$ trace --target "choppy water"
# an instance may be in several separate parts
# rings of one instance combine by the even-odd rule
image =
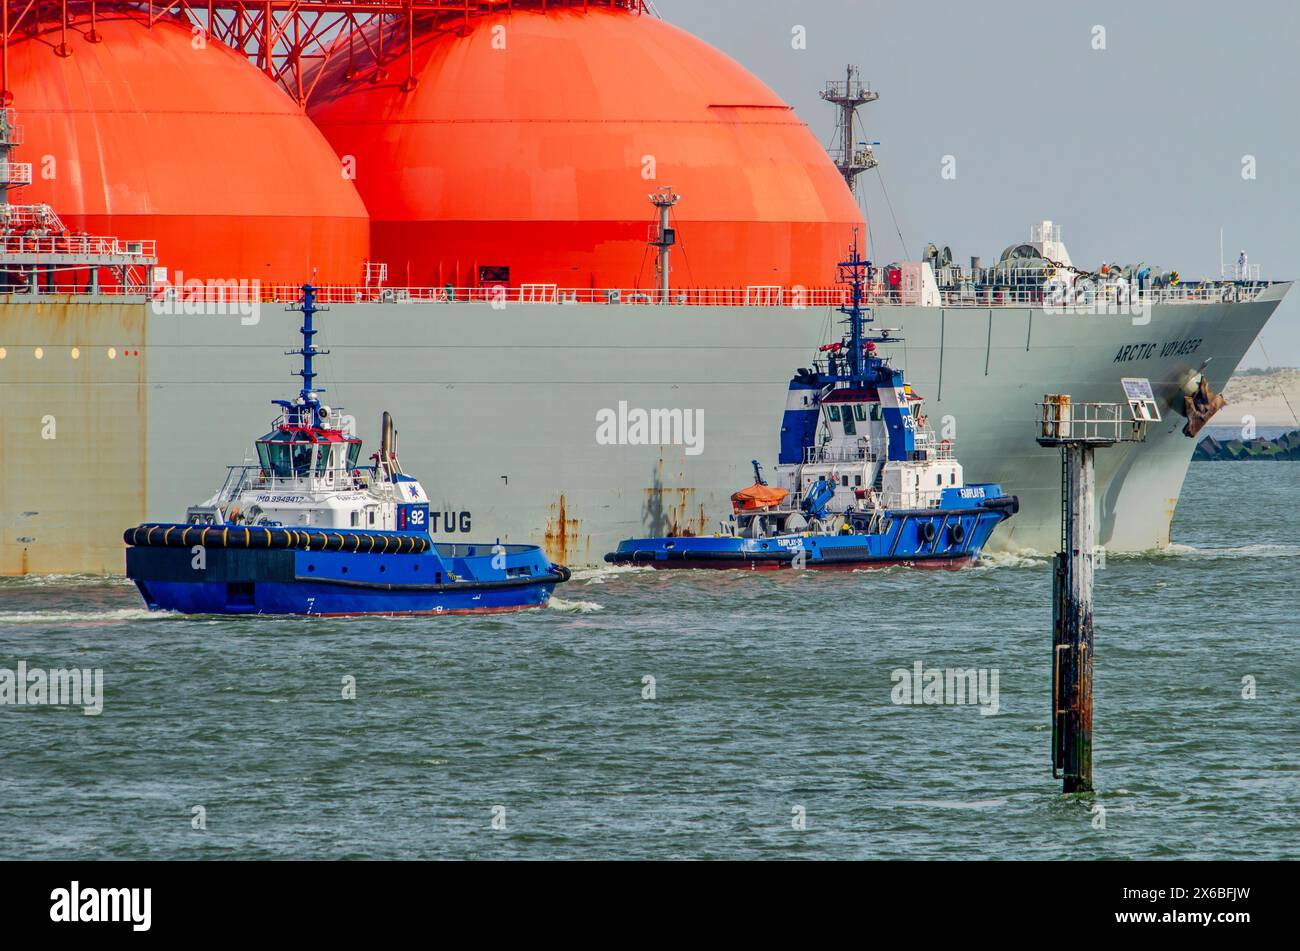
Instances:
[[[1007,558],[964,573],[766,574],[632,571],[584,573],[544,612],[504,617],[401,620],[197,619],[148,615],[126,583],[73,578],[0,582],[0,667],[102,667],[105,697],[101,716],[55,707],[0,707],[0,857],[526,857],[997,857],[1296,857],[1300,853],[1296,580],[1300,566],[1300,464],[1252,463],[1193,464],[1175,527],[1176,549],[1157,556],[1111,556],[1099,576],[1096,706],[1096,798],[1064,798],[1049,773],[1049,574],[1045,557]],[[891,702],[891,672],[920,662],[927,668],[997,668],[999,711],[987,717],[975,706],[899,706]],[[206,809],[206,830],[192,829],[193,807]],[[1246,676],[1257,679],[1257,699],[1242,699]],[[356,700],[341,698],[347,676],[356,677]],[[1105,808],[1105,830],[1094,828],[1096,802]],[[655,699],[642,699],[647,675],[655,678]],[[794,829],[795,807],[805,810],[806,829]]]

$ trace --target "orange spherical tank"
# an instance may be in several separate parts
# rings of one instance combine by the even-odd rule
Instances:
[[[405,50],[401,26],[385,31],[386,74],[362,67],[350,76],[347,51],[337,51],[309,102],[308,112],[340,155],[355,165],[356,184],[372,217],[372,258],[388,263],[393,283],[470,286],[493,281],[508,268],[509,283],[551,283],[572,288],[653,286],[656,254],[647,252],[648,227],[658,215],[648,196],[662,185],[682,196],[673,213],[678,243],[671,258],[673,286],[827,285],[862,216],[847,186],[811,131],[773,91],[725,54],[662,20],[617,10],[554,9],[547,13],[515,11],[472,20],[468,35],[418,33],[414,51]],[[406,83],[409,51],[415,84]]]
[[[34,164],[33,184],[10,200],[49,203],[71,230],[131,239],[155,239],[160,264],[188,279],[258,279],[265,283],[309,280],[360,283],[369,247],[369,224],[364,205],[327,142],[294,102],[246,59],[216,42],[196,43],[189,27],[166,19],[149,27],[131,18],[103,19],[96,26],[102,42],[90,43],[80,31],[69,31],[71,56],[58,56],[45,38],[10,40],[9,84],[25,139],[16,158]]]

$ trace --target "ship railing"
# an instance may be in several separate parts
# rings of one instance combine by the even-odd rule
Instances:
[[[0,253],[15,256],[48,255],[73,255],[91,257],[126,257],[144,259],[156,258],[156,242],[152,240],[125,240],[114,237],[72,234],[64,235],[46,235],[23,233],[0,235]],[[0,214],[9,225],[11,216],[7,214]],[[8,206],[15,209],[21,206]]]
[[[255,491],[280,492],[302,492],[333,489],[375,490],[380,496],[392,496],[392,484],[380,479],[372,479],[370,469],[350,469],[346,467],[302,468],[289,475],[256,465],[229,466],[226,479],[216,498],[218,506],[223,508],[244,492]]]
[[[1204,281],[1182,283],[1170,286],[1140,288],[1131,284],[1078,284],[1071,286],[977,285],[972,283],[940,286],[940,305],[947,308],[969,308],[1028,307],[1061,313],[1091,313],[1108,312],[1126,315],[1147,305],[1226,303],[1241,303],[1256,300],[1269,286],[1268,282]],[[897,302],[890,300],[876,303],[880,307]]]
[[[917,509],[938,508],[942,503],[942,490],[934,490],[922,488],[906,494],[895,493],[872,490],[868,498],[867,510],[874,511],[889,509],[897,510],[902,508]]]
[[[0,160],[0,186],[12,188],[25,186],[32,184],[32,163],[16,162],[5,160]]]
[[[1036,405],[1040,413],[1038,440],[1044,444],[1129,442],[1139,438],[1145,429],[1146,422],[1134,419],[1129,404],[1070,401],[1068,397],[1057,396]]]
[[[591,305],[610,306],[641,306],[665,303],[676,306],[759,307],[779,307],[816,309],[844,306],[850,302],[850,292],[840,284],[816,287],[764,285],[737,287],[676,288],[670,290],[666,302],[658,289],[642,288],[567,288],[552,284],[527,284],[515,287],[499,286],[462,287],[386,287],[324,284],[316,287],[316,298],[319,304],[378,303],[388,304],[417,303],[433,304],[472,303],[501,307],[514,305],[537,306]],[[292,304],[301,298],[301,284],[272,284],[260,286],[261,302]]]
[[[330,420],[320,428],[336,431],[349,438],[356,438],[355,430],[356,422],[355,417],[342,412],[344,408],[340,406],[332,406]],[[289,412],[282,412],[272,420],[270,427],[272,431],[287,427],[297,427],[307,425],[312,425],[310,412],[303,408],[297,407]]]
[[[845,285],[805,286],[752,285],[729,287],[683,287],[670,289],[666,298],[654,288],[567,288],[554,284],[529,283],[517,286],[498,285],[466,287],[448,285],[397,287],[328,284],[316,285],[316,300],[323,305],[360,303],[383,304],[482,304],[499,308],[518,305],[535,307],[577,305],[614,306],[667,305],[689,307],[778,307],[794,309],[822,309],[849,306],[853,292]],[[987,285],[965,280],[940,284],[938,306],[953,308],[1025,307],[1073,312],[1112,308],[1121,313],[1147,304],[1244,302],[1256,299],[1270,284],[1263,282],[1201,281],[1161,287],[1083,283],[1063,291],[1044,286],[1041,271],[1025,270],[1036,278]],[[920,306],[921,289],[889,284],[881,276],[881,268],[872,268],[872,279],[864,285],[860,302],[863,307]],[[291,305],[301,298],[301,284],[259,284],[255,281],[242,281],[261,303]]]
[[[876,453],[861,447],[811,446],[804,447],[803,460],[804,464],[827,463],[875,462],[878,458]]]
[[[62,296],[75,297],[134,298],[138,301],[149,296],[149,288],[142,283],[129,283],[124,284],[102,282],[93,287],[87,280],[74,283],[59,282],[49,283],[42,279],[34,296],[43,297],[55,297]],[[0,295],[16,295],[33,296],[31,280],[15,280],[15,274],[11,271],[7,274],[0,275]],[[0,269],[3,269],[3,261],[0,261]]]
[[[939,439],[931,429],[919,429],[915,434],[914,443],[917,450],[926,451],[928,459],[943,460],[950,460],[955,458],[952,439]]]

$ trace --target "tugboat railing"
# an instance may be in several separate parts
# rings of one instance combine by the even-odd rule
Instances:
[[[926,452],[927,456],[939,460],[950,460],[955,458],[952,441],[948,439],[939,440],[931,429],[926,428],[918,431],[915,436],[915,445],[917,450]]]
[[[862,447],[851,447],[813,446],[804,448],[803,463],[834,463],[875,462],[878,458],[877,454]]]
[[[345,490],[370,492],[377,501],[390,501],[396,498],[395,484],[381,477],[376,479],[371,469],[349,469],[345,467],[330,467],[289,475],[284,475],[257,465],[227,466],[227,476],[216,497],[215,504],[223,509],[245,492],[323,492]]]

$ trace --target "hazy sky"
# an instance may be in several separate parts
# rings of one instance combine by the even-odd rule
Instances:
[[[976,253],[991,263],[1006,245],[1028,239],[1030,224],[1045,217],[1059,223],[1072,257],[1079,264],[1141,261],[1180,271],[1185,278],[1219,276],[1219,227],[1223,227],[1227,264],[1244,248],[1267,280],[1300,278],[1300,5],[1292,2],[1104,2],[1047,3],[862,0],[656,0],[659,11],[669,20],[731,54],[791,103],[825,143],[833,134],[834,112],[816,93],[851,61],[882,98],[863,108],[885,185],[912,258],[929,242],[950,245],[958,262]],[[1244,365],[1300,365],[1300,292],[1294,289],[1261,335],[1269,362],[1256,343]],[[903,256],[875,171],[860,178],[878,258]],[[956,180],[940,177],[944,155],[955,156]],[[792,48],[794,26],[807,30],[807,50]],[[1243,179],[1243,157],[1254,156],[1255,179]],[[1095,26],[1105,27],[1105,50],[1093,49]]]

